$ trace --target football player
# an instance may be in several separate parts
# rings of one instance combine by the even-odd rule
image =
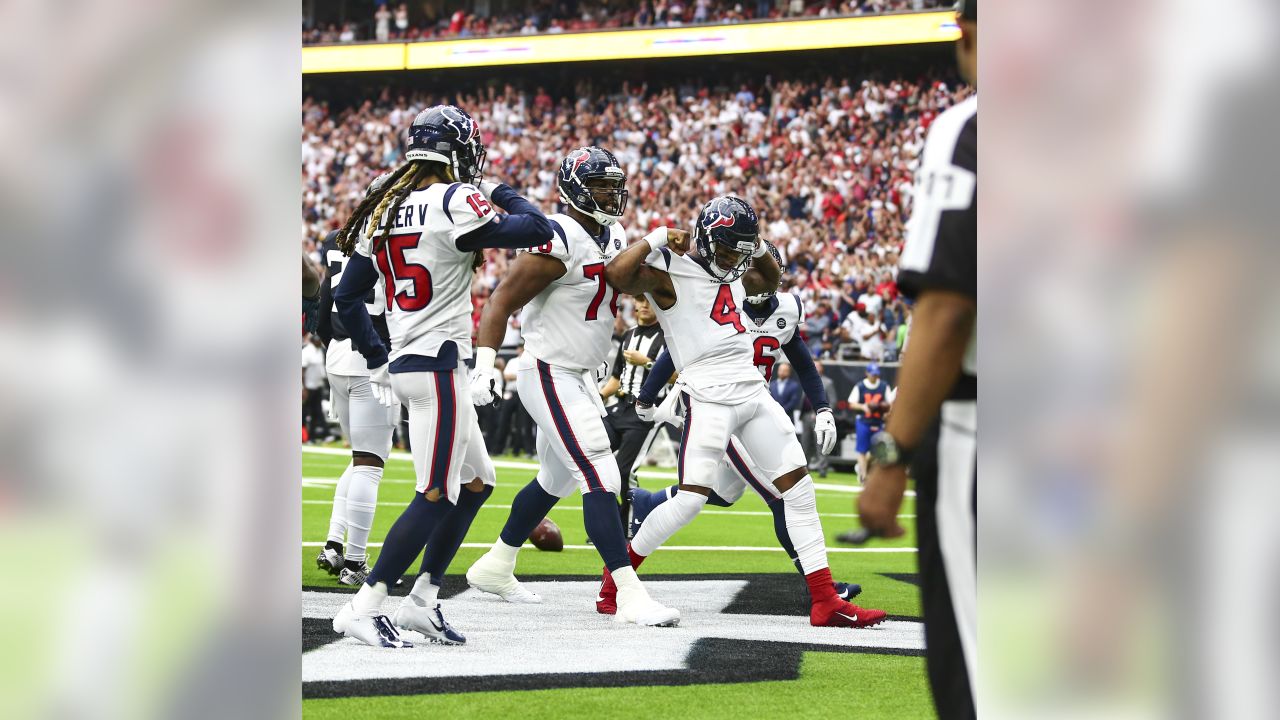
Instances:
[[[498,541],[466,572],[469,585],[515,603],[537,603],[541,599],[521,585],[513,574],[519,548],[559,499],[581,490],[585,530],[617,582],[617,614],[621,619],[643,625],[666,626],[678,624],[679,612],[652,600],[631,567],[618,508],[620,477],[602,417],[606,415],[597,389],[596,372],[613,350],[611,338],[617,312],[618,290],[606,283],[606,266],[622,249],[627,235],[618,222],[627,204],[626,176],[611,153],[596,146],[573,150],[562,162],[556,180],[568,213],[550,216],[555,237],[519,256],[484,308],[478,333],[476,363],[471,386],[473,402],[483,405],[494,401],[497,378],[493,363],[510,314],[527,306],[524,322],[525,354],[532,359],[516,374],[519,398],[538,426],[536,446],[540,468],[537,477],[518,493]]]
[[[331,390],[331,413],[338,418],[343,435],[352,448],[352,460],[336,484],[327,541],[316,560],[318,568],[337,576],[340,584],[357,587],[367,579],[369,568],[366,561],[367,543],[375,514],[378,490],[400,412],[400,405],[386,406],[374,398],[369,381],[370,372],[363,357],[354,348],[349,334],[333,307],[333,291],[340,284],[348,259],[338,248],[335,230],[327,236],[322,246],[330,281],[322,288],[318,334],[326,344],[326,369]],[[374,286],[366,297],[365,307],[382,342],[390,344],[385,314],[385,299],[380,286]],[[375,181],[369,192],[378,191],[380,182]]]
[[[417,492],[388,533],[376,563],[354,598],[337,613],[333,629],[377,647],[409,647],[394,626],[418,631],[431,642],[459,644],[466,638],[446,624],[437,601],[440,578],[457,550],[474,515],[492,491],[495,477],[471,403],[465,401],[465,360],[471,356],[471,280],[481,250],[491,247],[519,248],[544,244],[552,235],[546,216],[508,186],[480,182],[486,153],[475,121],[460,108],[444,104],[423,110],[410,126],[405,162],[357,207],[335,240],[350,259],[333,298],[341,318],[368,367],[371,393],[389,407],[401,397],[407,407]],[[422,571],[395,614],[395,626],[380,612],[388,591],[426,546]],[[390,355],[375,331],[364,304],[368,291],[382,281],[391,345]],[[494,204],[508,211],[496,214]]]
[[[810,351],[796,331],[804,319],[802,306],[798,297],[789,293],[771,292],[747,297],[744,307],[748,322],[743,322],[752,338],[755,365],[766,381],[770,380],[774,365],[783,355],[792,364],[810,402],[816,410],[815,427],[821,453],[828,454],[834,448],[836,437],[834,418]],[[781,545],[803,576],[804,570],[799,562],[787,530],[785,508],[779,492],[769,483],[762,480],[764,472],[738,440],[730,440],[707,501],[711,505],[729,507],[738,500],[749,486],[763,499],[773,515],[775,533]],[[653,371],[637,396],[637,413],[647,418],[655,415],[658,409],[652,406],[658,393],[675,367],[669,353],[663,353],[655,363]],[[637,534],[646,516],[655,508],[676,494],[678,484],[653,493],[637,488],[632,489],[632,537]],[[835,582],[836,596],[849,601],[862,591],[858,584]],[[606,578],[597,606],[601,613],[610,613],[612,589]],[[765,241],[768,249],[781,268],[783,262],[775,247]],[[671,412],[672,424],[679,427],[684,421]]]
[[[678,460],[679,492],[650,513],[628,550],[634,567],[699,513],[710,497],[729,439],[734,436],[757,463],[760,479],[777,491],[784,505],[787,534],[806,580],[811,600],[810,621],[813,626],[864,627],[884,620],[884,612],[862,610],[837,596],[829,568],[813,484],[807,473],[807,460],[794,432],[792,421],[770,395],[755,362],[752,335],[748,333],[740,310],[747,295],[773,293],[779,287],[781,268],[758,237],[758,218],[748,202],[734,196],[720,196],[703,205],[692,233],[661,227],[622,253],[606,268],[606,280],[623,292],[648,294],[666,334],[669,350],[681,375],[679,398],[686,421]]]

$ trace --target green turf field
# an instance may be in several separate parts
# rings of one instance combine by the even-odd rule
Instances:
[[[535,679],[528,689],[441,694],[321,699],[304,689],[304,714],[309,717],[420,717],[435,710],[451,717],[490,717],[515,711],[518,717],[635,717],[639,705],[642,717],[739,717],[743,713],[796,717],[845,715],[880,718],[930,717],[932,712],[921,658],[915,655],[873,654],[798,646],[799,678],[791,680],[670,685],[666,680],[621,682],[624,686],[539,688]],[[733,577],[775,574],[784,592],[801,596],[804,583],[777,544],[769,511],[750,490],[732,509],[709,507],[644,564],[640,575]],[[879,552],[886,548],[914,548],[914,498],[909,496],[902,510],[909,535],[895,541],[872,541],[860,552],[840,552],[833,535],[856,525],[852,475],[836,474],[817,479],[819,508],[831,551],[830,562],[835,579],[862,584],[863,592],[854,602],[906,619],[920,616],[919,589],[904,577],[916,573],[915,552]],[[300,551],[304,587],[326,590],[338,586],[332,577],[316,569],[314,558],[327,532],[334,483],[347,464],[349,456],[305,448],[303,456],[303,545]],[[536,473],[524,458],[498,457],[498,488],[477,517],[450,570],[444,590],[466,588],[462,573],[497,537],[514,494]],[[516,570],[520,576],[573,575],[584,581],[598,576],[602,562],[590,547],[546,554],[526,545]],[[405,457],[391,458],[379,491],[379,510],[371,536],[371,557],[414,489],[412,464]],[[579,497],[566,498],[550,515],[563,531],[567,546],[586,545]],[[837,642],[858,645],[872,630],[818,629]],[[674,482],[653,473],[670,473],[671,469],[649,468],[641,476],[641,486],[655,490]],[[469,651],[480,642],[473,638],[465,648],[426,648],[447,662],[449,652]],[[587,604],[572,622],[600,623]],[[601,624],[602,643],[617,629]],[[682,622],[682,629],[698,629],[695,617]],[[750,652],[767,651],[770,642],[757,642]],[[790,639],[785,626],[779,625],[779,642]],[[473,678],[469,688],[484,687],[484,677]],[[632,632],[663,632],[659,629],[628,627]],[[463,633],[470,629],[454,620]]]

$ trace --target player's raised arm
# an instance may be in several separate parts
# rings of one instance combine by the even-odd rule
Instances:
[[[621,292],[633,295],[656,291],[674,299],[674,290],[669,278],[665,272],[647,265],[660,263],[665,256],[673,251],[682,254],[688,249],[688,232],[659,227],[641,240],[632,244],[608,264],[605,271],[605,279],[608,284]]]
[[[769,250],[769,243],[761,238],[757,243],[751,267],[744,273],[742,279],[745,291],[749,295],[754,295],[772,292],[779,287],[781,276],[781,269]]]
[[[463,251],[475,251],[487,248],[527,248],[541,245],[552,238],[551,223],[541,211],[506,184],[482,183],[483,189],[488,191],[488,197],[475,187],[465,184],[456,185],[445,194],[446,207],[458,230],[455,241],[457,248]],[[492,203],[505,210],[507,214],[493,213]]]

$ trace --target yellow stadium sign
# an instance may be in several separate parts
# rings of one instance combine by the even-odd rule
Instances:
[[[303,47],[303,73],[313,73],[408,69],[433,69],[498,65],[717,55],[926,43],[954,41],[959,35],[952,11],[930,13],[673,28],[405,43]]]

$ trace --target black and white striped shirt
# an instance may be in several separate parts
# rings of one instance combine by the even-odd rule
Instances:
[[[656,360],[665,344],[662,328],[655,322],[650,325],[637,325],[624,334],[613,364],[612,375],[620,381],[619,394],[623,396],[634,396],[638,394],[649,372],[644,366],[630,364],[625,360],[624,350],[635,350],[646,356],[652,361]]]
[[[897,283],[905,296],[913,299],[927,290],[944,290],[961,293],[976,299],[977,151],[977,98],[976,94],[941,114],[930,127],[913,189],[912,215],[908,223]],[[971,399],[976,396],[976,324],[963,360],[963,373],[952,393],[953,399]]]

